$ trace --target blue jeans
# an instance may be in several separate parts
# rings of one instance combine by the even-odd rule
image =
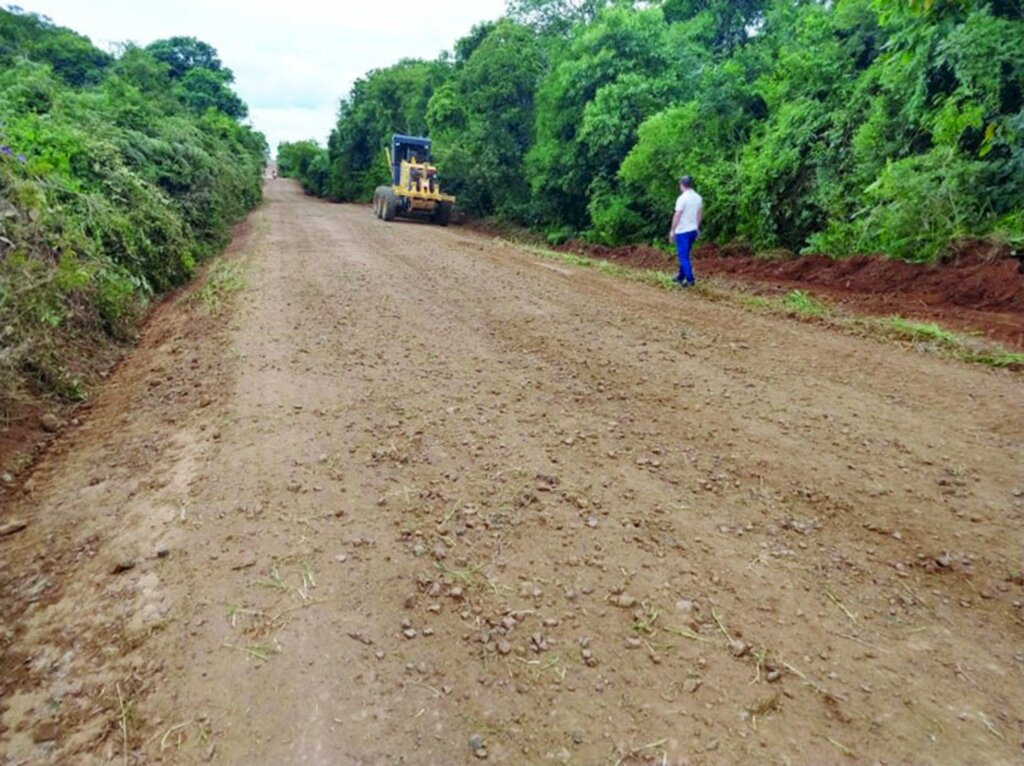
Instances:
[[[688,232],[675,234],[675,239],[679,263],[679,272],[675,281],[684,282],[692,285],[695,281],[690,260],[690,254],[692,246],[698,235],[698,230]]]

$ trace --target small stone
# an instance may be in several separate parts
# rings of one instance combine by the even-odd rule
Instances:
[[[28,524],[26,521],[15,519],[0,524],[0,537],[4,537],[12,535],[22,531],[27,528]]]
[[[507,640],[503,640],[498,643],[497,648],[498,652],[502,655],[507,655],[511,652],[512,648],[511,644]]]
[[[583,735],[579,732],[572,732],[571,739],[574,745],[582,744],[583,740]]]
[[[413,628],[407,628],[403,631],[403,635],[408,639],[414,639],[418,635],[418,631]]]
[[[458,586],[454,586],[449,591],[449,595],[452,599],[456,600],[460,600],[464,597],[464,592],[462,588]]]
[[[684,614],[688,614],[692,613],[696,606],[694,601],[687,599],[678,600],[675,605],[677,610]]]
[[[334,557],[335,562],[343,563],[348,560],[346,559],[348,558],[346,554],[339,554]]]
[[[161,547],[156,550],[156,554],[157,558],[161,558],[161,559],[169,557],[170,553],[170,549],[166,547]]]
[[[772,669],[767,672],[766,678],[769,683],[773,683],[779,680],[781,676],[781,671],[777,669]]]
[[[685,681],[683,687],[685,692],[692,694],[694,693],[702,686],[703,682],[700,678],[691,677]]]
[[[46,413],[41,416],[39,422],[41,427],[48,433],[54,433],[58,431],[62,424],[59,418],[54,413]]]
[[[935,563],[939,566],[943,568],[947,568],[951,566],[952,560],[948,553],[949,552],[945,552],[935,559]]]
[[[33,742],[37,744],[54,741],[58,738],[59,728],[55,722],[50,721],[38,724],[33,731],[32,736]]]
[[[115,563],[111,569],[111,574],[119,574],[132,569],[137,565],[133,558],[124,558]]]
[[[636,637],[630,636],[625,639],[625,644],[627,649],[637,649],[642,647],[642,641]]]
[[[750,653],[750,648],[748,644],[740,640],[737,639],[730,642],[729,647],[731,654],[738,659]]]
[[[476,758],[483,760],[488,758],[488,753],[486,749],[482,747],[474,752]]]
[[[484,748],[485,746],[483,738],[479,734],[475,734],[470,736],[469,741],[469,746],[471,750],[475,753]]]
[[[621,608],[633,608],[637,603],[637,599],[631,595],[621,594],[611,599],[611,603]]]

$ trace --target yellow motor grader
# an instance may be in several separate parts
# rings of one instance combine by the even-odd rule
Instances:
[[[384,148],[392,177],[392,186],[378,186],[374,193],[373,207],[376,217],[390,222],[397,217],[427,218],[442,226],[449,224],[456,197],[441,193],[437,169],[431,162],[431,142],[429,138],[394,134],[389,148]]]

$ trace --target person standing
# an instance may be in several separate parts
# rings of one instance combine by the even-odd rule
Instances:
[[[669,241],[675,243],[679,262],[679,271],[674,281],[685,287],[693,286],[695,282],[690,259],[691,248],[698,236],[703,217],[703,199],[694,189],[692,177],[685,175],[680,179],[680,194],[676,201],[669,237]]]

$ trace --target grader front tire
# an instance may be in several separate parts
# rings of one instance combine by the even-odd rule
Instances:
[[[452,209],[451,203],[446,201],[439,202],[433,216],[434,222],[443,227],[447,226],[450,221]]]

